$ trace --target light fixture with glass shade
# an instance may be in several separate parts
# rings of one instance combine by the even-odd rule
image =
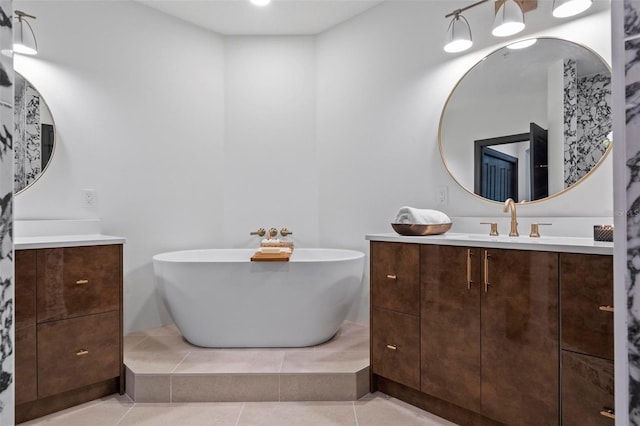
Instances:
[[[573,16],[583,12],[589,8],[592,4],[592,0],[554,0],[553,5],[552,14],[554,17],[561,18]]]
[[[36,17],[16,9],[15,14],[17,21],[14,26],[14,38],[13,49],[14,53],[29,55],[33,55],[37,54],[37,44],[34,32],[27,19],[36,19]]]
[[[492,33],[495,37],[504,37],[516,34],[522,31],[525,27],[524,18],[524,14],[518,3],[514,0],[504,0],[496,12]]]

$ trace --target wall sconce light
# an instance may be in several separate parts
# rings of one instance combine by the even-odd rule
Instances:
[[[35,36],[31,26],[26,18],[36,19],[36,17],[28,14],[17,9],[14,13],[17,18],[17,22],[14,28],[14,38],[13,49],[14,53],[17,53],[29,55],[33,55],[37,54],[37,44]]]
[[[491,35],[498,37],[504,37],[520,33],[525,27],[524,14],[537,8],[537,0],[494,0],[495,17]],[[447,29],[444,51],[449,52],[459,52],[469,49],[472,45],[470,23],[462,16],[462,12],[489,1],[490,0],[480,0],[470,5],[456,10],[444,16],[447,18],[454,16]],[[554,0],[552,14],[556,17],[565,17],[577,15],[590,7],[593,0]]]

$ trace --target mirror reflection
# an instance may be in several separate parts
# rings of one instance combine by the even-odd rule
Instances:
[[[14,193],[19,193],[34,183],[43,173],[50,161],[54,150],[55,129],[52,115],[46,103],[38,91],[20,74],[16,73],[15,77],[14,106]]]
[[[500,48],[475,65],[457,84],[443,110],[440,126],[440,150],[445,166],[454,179],[468,191],[486,199],[501,202],[509,198],[522,202],[545,199],[571,188],[584,179],[598,166],[611,148],[611,79],[609,67],[600,57],[587,48],[568,41],[552,38],[540,38],[532,45],[523,49]]]

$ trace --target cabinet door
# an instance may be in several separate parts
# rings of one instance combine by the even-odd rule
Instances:
[[[38,251],[37,316],[39,323],[110,311],[117,311],[119,307],[122,274],[121,267],[121,245],[116,245],[43,249]]]
[[[36,250],[15,250],[15,306],[16,330],[26,327],[35,326],[36,322]]]
[[[415,315],[419,315],[419,261],[420,245],[414,244],[375,242],[370,242],[371,284],[371,296],[372,306]]]
[[[58,321],[44,323],[37,326],[38,339],[37,352],[38,378],[38,397],[41,398],[120,376],[120,329],[118,312],[108,312],[106,313]]]
[[[480,249],[449,246],[423,245],[421,251],[421,391],[476,412],[480,411]]]
[[[37,399],[37,357],[36,350],[37,346],[36,339],[36,326],[34,326],[20,328],[15,330],[15,403],[16,405],[35,400]]]
[[[559,373],[558,344],[559,340],[558,319],[558,253],[492,249],[483,249],[483,282],[481,316],[482,411],[486,416],[506,424],[531,425],[553,425],[559,422]],[[483,287],[487,282],[487,292]]]
[[[373,308],[371,315],[372,336],[371,341],[371,361],[373,373],[405,385],[415,389],[420,389],[420,356],[419,319],[415,316],[381,309]]]
[[[567,426],[614,426],[612,411],[614,407],[614,365],[612,361],[566,351],[562,351],[562,425]]]
[[[611,256],[561,253],[560,257],[561,275],[562,327],[562,348],[608,359],[613,360],[614,354],[613,308],[613,260]]]

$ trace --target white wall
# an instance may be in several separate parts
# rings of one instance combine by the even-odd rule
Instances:
[[[101,218],[105,234],[125,236],[125,330],[155,326],[170,319],[156,297],[151,262],[153,254],[176,249],[222,246],[223,210],[224,51],[222,38],[132,2],[30,2],[13,6],[38,16],[34,24],[41,54],[33,58],[16,55],[15,68],[33,83],[47,101],[56,122],[57,144],[51,166],[35,185],[15,198],[15,219],[56,218]],[[97,189],[98,208],[90,211],[80,206],[82,188]]]
[[[171,322],[155,295],[151,258],[158,252],[188,248],[256,246],[258,239],[247,234],[258,227],[290,227],[297,246],[320,246],[369,250],[364,234],[391,231],[389,224],[399,206],[434,207],[436,187],[448,186],[450,204],[438,207],[452,216],[502,216],[500,205],[477,199],[457,186],[442,165],[437,142],[440,113],[450,90],[469,67],[498,46],[478,35],[478,49],[467,55],[446,55],[440,46],[447,23],[442,17],[452,6],[447,2],[387,2],[317,37],[220,37],[131,2],[90,2],[30,1],[15,5],[38,16],[37,29],[41,53],[37,58],[16,58],[16,68],[41,91],[56,119],[58,142],[52,165],[42,179],[16,198],[16,219],[100,217],[105,233],[127,237],[125,252],[125,329],[129,331]],[[590,180],[565,195],[545,203],[519,207],[520,216],[611,216],[611,168],[609,159]],[[601,35],[576,24],[544,33],[588,44],[605,58],[609,58],[608,14],[585,19],[584,27],[604,29]],[[361,298],[351,312],[350,319],[368,322],[368,278],[364,278]],[[98,193],[98,210],[84,210],[80,204],[80,190],[93,187]],[[598,193],[598,203],[588,202]]]

